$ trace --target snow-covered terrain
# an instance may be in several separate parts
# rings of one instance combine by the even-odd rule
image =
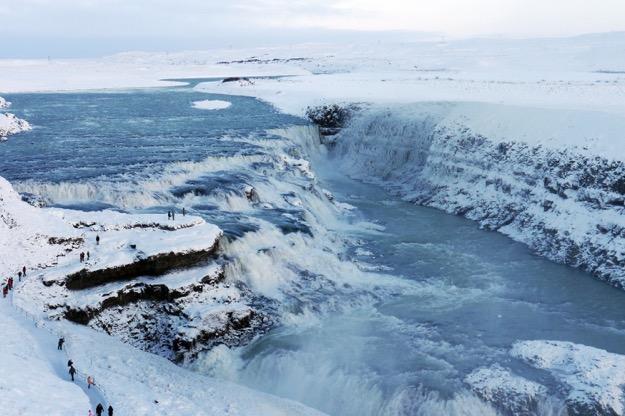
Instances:
[[[24,202],[5,179],[0,179],[0,247],[3,253],[16,253],[0,259],[0,276],[13,276],[16,288],[1,303],[2,356],[0,386],[7,396],[3,401],[3,415],[83,415],[99,401],[106,401],[113,405],[118,415],[198,415],[221,414],[244,415],[313,415],[318,413],[302,406],[227,383],[218,382],[178,367],[166,359],[141,351],[119,341],[137,342],[138,337],[128,337],[128,331],[144,331],[155,351],[167,343],[166,332],[156,323],[156,332],[149,332],[151,312],[157,319],[176,308],[175,303],[159,306],[157,294],[165,292],[180,302],[179,320],[170,322],[178,339],[179,351],[191,351],[208,331],[220,331],[234,319],[250,321],[250,307],[233,299],[242,297],[240,290],[220,282],[221,267],[214,263],[189,273],[167,272],[185,266],[179,261],[191,253],[201,253],[204,261],[214,249],[221,232],[218,228],[193,216],[169,221],[164,215],[130,215],[107,211],[95,213],[36,208]],[[94,376],[103,397],[92,396],[96,390],[80,389],[69,381],[65,364],[69,356],[73,360],[82,380],[88,374]],[[64,321],[54,323],[44,319],[55,316],[76,317],[81,306],[87,311],[87,324],[94,315],[103,311],[111,315],[100,314],[92,326],[109,331],[110,336]],[[109,269],[117,273],[105,275],[112,283],[87,281],[86,287],[97,286],[92,290],[73,290],[68,287],[72,271],[87,279],[99,276],[98,271]],[[140,272],[157,273],[162,277],[140,279],[128,284],[123,281]],[[68,355],[56,350],[58,335],[65,336]],[[146,269],[132,270],[124,276],[124,266],[148,265]],[[82,264],[78,252],[90,252],[89,258]],[[27,275],[18,280],[17,273],[25,265]],[[161,253],[178,261],[162,262]],[[243,336],[239,334],[232,338],[239,342]],[[136,313],[144,314],[141,320],[136,319]]]

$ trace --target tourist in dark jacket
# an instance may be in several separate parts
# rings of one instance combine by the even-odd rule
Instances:
[[[96,408],[96,414],[97,416],[101,416],[104,409],[101,403],[99,403]]]
[[[113,416],[113,407],[110,405],[109,404],[108,411],[108,416]]]
[[[74,377],[76,373],[76,369],[72,366],[70,366],[69,371],[69,373],[71,377],[71,381],[74,381]]]

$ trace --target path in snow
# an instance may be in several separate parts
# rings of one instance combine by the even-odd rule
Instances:
[[[9,303],[13,308],[2,307],[2,313],[7,315],[19,322],[22,328],[28,332],[37,345],[44,356],[39,358],[47,360],[56,375],[62,380],[70,382],[69,368],[66,364],[70,358],[67,353],[66,346],[60,352],[57,348],[58,338],[63,334],[66,344],[72,340],[64,334],[59,333],[44,322],[35,318],[25,311],[13,304],[13,291],[11,291],[4,304]],[[86,368],[86,363],[80,363],[74,362],[74,366],[77,370],[73,384],[81,388],[91,404],[91,410],[95,413],[95,409],[100,402],[106,411],[108,409],[109,403],[104,394],[97,385],[98,380],[93,375],[96,385],[89,388],[86,381],[88,374],[81,370]],[[17,282],[13,290],[17,287],[21,286],[21,282]]]

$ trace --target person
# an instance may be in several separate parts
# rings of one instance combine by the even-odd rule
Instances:
[[[5,299],[8,293],[8,285],[6,284],[4,285],[3,286],[3,290],[2,288],[3,296]]]
[[[71,377],[71,381],[74,381],[74,376],[76,372],[76,369],[72,366],[70,366],[69,371],[69,373]]]
[[[110,405],[109,404],[108,411],[108,416],[113,416],[113,407]]]
[[[91,259],[90,258],[90,253],[91,252],[87,251],[87,260]]]
[[[8,286],[9,290],[12,290],[13,288],[13,279],[14,278],[10,277],[8,279]]]
[[[175,212],[176,211],[172,210],[172,220],[175,220]]]
[[[185,216],[186,216],[186,211],[184,207],[182,209],[182,215]]]
[[[171,211],[168,210],[168,220],[171,220],[171,215],[172,217]]]
[[[94,380],[92,376],[88,376],[87,379],[88,390],[89,388],[90,390],[91,385],[94,385],[95,387],[95,383]]]
[[[99,245],[100,240],[100,236],[98,235],[96,235],[96,244]]]
[[[93,414],[91,410],[92,409],[89,409],[88,414],[88,416],[93,416]]]
[[[60,337],[58,341],[57,348],[58,350],[62,350],[63,346],[63,345],[65,341],[63,337],[61,337],[61,339]]]
[[[98,416],[102,416],[102,412],[104,411],[103,405],[100,403],[99,403],[96,408],[96,415]]]
[[[26,276],[26,266],[23,266],[22,271],[23,276]]]
[[[85,256],[84,252],[81,252],[79,258],[80,256],[80,262],[82,263],[84,260],[84,254]]]
[[[70,358],[70,360],[68,360],[67,365],[68,367],[72,367],[73,366],[73,362]]]
[[[21,281],[22,273],[23,272],[18,272],[18,280]]]

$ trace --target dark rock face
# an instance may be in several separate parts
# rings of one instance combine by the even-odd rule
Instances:
[[[320,134],[323,144],[331,145],[334,144],[336,137],[347,124],[355,112],[360,108],[354,105],[346,106],[340,106],[336,104],[315,107],[308,107],[306,111],[306,116],[315,124],[319,127]]]
[[[222,83],[239,82],[247,83],[249,84],[253,84],[253,81],[246,77],[227,77],[222,80]]]
[[[65,283],[67,288],[71,290],[77,290],[89,288],[116,281],[130,280],[139,276],[159,276],[175,269],[192,267],[201,263],[211,258],[217,250],[218,242],[213,247],[207,250],[198,251],[194,251],[186,253],[176,253],[172,252],[148,257],[126,265],[92,271],[85,269],[73,274],[67,276]]]
[[[243,345],[259,334],[268,331],[274,324],[269,312],[252,305],[270,304],[271,302],[259,299],[246,287],[240,283],[234,286],[226,282],[223,268],[216,273],[211,273],[198,281],[181,287],[170,287],[165,284],[152,284],[144,282],[131,283],[116,291],[102,295],[102,299],[97,303],[80,307],[63,305],[49,306],[50,310],[58,310],[63,317],[73,322],[99,329],[136,347],[165,357],[178,362],[191,359],[201,352],[221,343],[231,347]],[[202,310],[204,304],[213,312],[203,315],[189,314],[189,310]],[[237,300],[230,297],[232,293],[238,293]]]
[[[76,323],[87,325],[96,315],[104,310],[117,306],[121,307],[141,301],[145,301],[170,302],[177,298],[184,296],[184,293],[172,291],[165,285],[161,284],[155,285],[151,285],[143,283],[138,283],[126,287],[107,297],[97,306],[78,309],[68,308],[65,313],[65,318]]]

